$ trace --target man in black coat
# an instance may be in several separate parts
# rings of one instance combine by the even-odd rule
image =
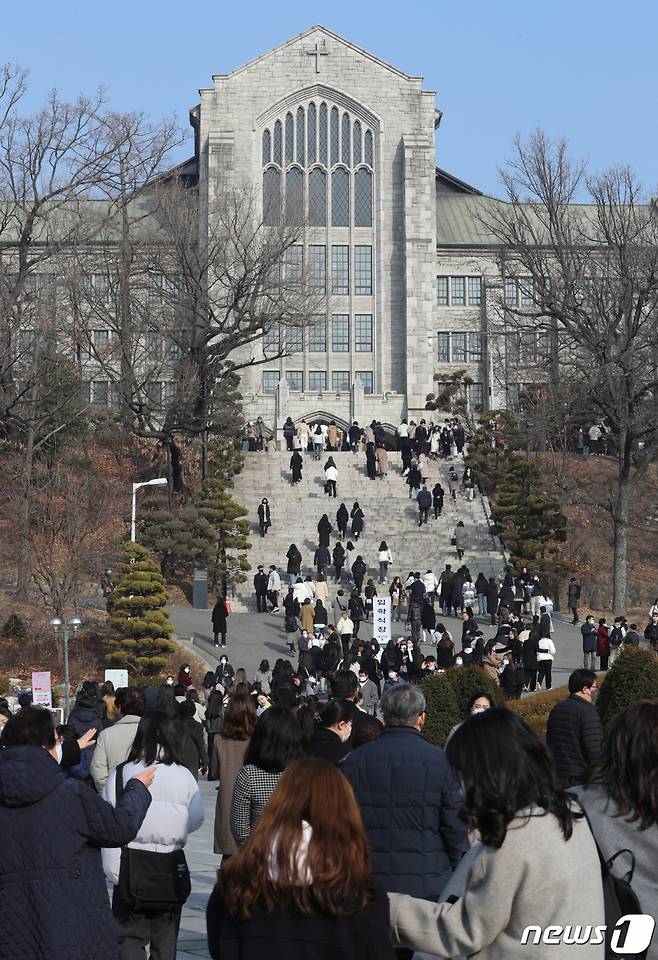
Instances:
[[[326,569],[331,562],[331,556],[328,547],[324,545],[319,545],[314,554],[314,562],[318,574],[324,574]]]
[[[644,636],[653,650],[658,650],[658,614],[654,613],[644,632]]]
[[[547,612],[545,606],[541,606],[540,609],[539,632],[539,638],[550,638],[551,634],[551,621],[550,616]]]
[[[560,784],[565,787],[580,783],[587,768],[598,760],[601,754],[603,733],[600,717],[592,701],[592,696],[597,686],[596,674],[592,670],[578,669],[572,673],[569,679],[570,697],[556,704],[549,716],[547,728],[547,743],[553,755]]]
[[[254,577],[254,587],[256,596],[257,610],[260,613],[267,613],[267,588],[268,576],[265,574],[263,565],[259,565],[257,569],[257,573]]]
[[[435,901],[464,852],[466,828],[459,818],[461,792],[448,764],[443,750],[428,743],[421,734],[425,719],[425,697],[415,685],[397,684],[384,693],[380,702],[385,728],[380,737],[352,752],[340,766],[353,788],[362,813],[371,852],[374,879],[388,892],[398,892]]]
[[[417,494],[417,501],[419,509],[419,526],[428,522],[429,511],[432,505],[432,494],[427,489],[425,484]]]
[[[539,639],[537,631],[533,628],[530,632],[530,634],[523,645],[523,651],[522,656],[525,675],[525,685],[529,688],[531,692],[535,691],[536,687],[538,667],[538,661]]]

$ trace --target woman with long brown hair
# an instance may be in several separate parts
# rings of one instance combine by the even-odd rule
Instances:
[[[379,960],[395,960],[388,933],[389,914],[387,896],[372,880],[368,847],[361,816],[349,783],[337,769],[324,760],[311,758],[292,761],[285,770],[261,818],[242,850],[230,862],[220,876],[207,907],[208,942],[212,958],[224,960],[261,960],[265,946],[268,960],[324,960],[329,957],[353,960],[376,956]]]
[[[233,789],[237,775],[243,764],[246,751],[256,723],[256,709],[252,699],[247,692],[233,695],[225,708],[222,732],[214,737],[213,748],[213,772],[220,782],[217,796],[214,829],[214,852],[222,854],[226,857],[236,853],[238,848],[230,829],[230,818]]]

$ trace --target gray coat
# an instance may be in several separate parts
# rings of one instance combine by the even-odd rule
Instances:
[[[596,839],[606,859],[623,849],[630,849],[635,857],[635,868],[631,884],[645,913],[655,916],[656,904],[658,900],[658,825],[654,825],[643,831],[639,829],[638,822],[628,822],[628,817],[615,816],[616,806],[602,786],[594,785],[587,787],[580,785],[572,788],[587,813]],[[630,869],[631,863],[627,854],[623,854],[614,862],[613,873],[617,876],[622,876]],[[647,960],[658,960],[658,934],[654,934],[647,956]]]
[[[368,679],[364,683],[360,683],[361,690],[363,697],[363,707],[366,712],[371,715],[375,714],[378,701],[377,688],[375,684],[372,680]]]
[[[462,550],[466,549],[467,543],[467,532],[466,527],[457,526],[455,529],[454,534],[455,539],[457,548]]]
[[[140,716],[128,715],[123,717],[112,726],[102,731],[98,736],[90,768],[90,772],[98,792],[102,792],[111,772],[121,763],[126,761],[132,747],[140,720]]]
[[[453,903],[435,903],[399,894],[390,894],[392,932],[394,944],[445,958],[474,955],[480,960],[529,960],[604,960],[604,944],[570,945],[533,944],[535,939],[521,945],[522,933],[527,926],[603,925],[605,921],[600,867],[595,845],[586,820],[575,821],[572,837],[565,841],[557,820],[535,807],[517,815],[508,828],[507,836],[499,850],[482,846],[479,854],[466,858],[464,869],[468,875],[462,879],[466,894]],[[452,886],[459,880],[460,864],[448,886]]]

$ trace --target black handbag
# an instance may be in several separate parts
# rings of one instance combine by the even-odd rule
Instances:
[[[176,910],[185,903],[191,892],[191,881],[185,854],[182,849],[166,853],[134,849],[127,846],[122,848],[118,883],[114,889],[112,908],[115,915],[125,915],[126,911],[151,912],[156,913]],[[120,764],[116,772],[116,801],[123,792],[123,768],[126,764]]]

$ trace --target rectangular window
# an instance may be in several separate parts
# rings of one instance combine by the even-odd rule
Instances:
[[[324,317],[319,316],[314,318],[312,325],[308,329],[307,335],[309,352],[326,352],[326,321]]]
[[[286,352],[291,353],[303,352],[303,328],[290,326],[285,328],[285,336]]]
[[[295,370],[286,371],[286,379],[288,386],[291,391],[299,392],[303,392],[303,371]]]
[[[460,306],[465,305],[465,277],[461,277],[451,277],[451,305],[456,306]]]
[[[520,334],[520,341],[519,358],[522,362],[529,363],[537,363],[537,332],[534,330],[523,330]]]
[[[262,389],[264,393],[271,394],[276,393],[277,388],[280,378],[280,371],[264,371],[262,375]]]
[[[468,354],[470,362],[480,362],[482,359],[483,348],[482,337],[482,333],[468,333]]]
[[[467,356],[467,337],[466,333],[452,333],[451,342],[451,358],[452,362],[466,362]]]
[[[309,248],[309,258],[310,262],[309,275],[309,287],[312,292],[323,294],[326,293],[326,247],[323,245],[311,245]]]
[[[518,294],[518,288],[516,279],[512,278],[506,278],[504,282],[504,303],[508,306],[517,306]]]
[[[349,294],[349,246],[345,245],[334,245],[332,248],[332,260],[331,293],[337,295],[345,295]]]
[[[146,349],[148,361],[158,361],[162,359],[163,342],[161,333],[152,332],[148,332],[146,338]]]
[[[520,388],[518,383],[511,383],[507,385],[507,398],[508,406],[513,409],[518,409],[520,397]]]
[[[482,383],[476,382],[468,385],[468,399],[470,408],[474,412],[481,412],[483,408],[484,396]]]
[[[373,348],[373,326],[371,314],[356,314],[354,319],[355,347],[355,352],[372,352]]]
[[[303,246],[299,244],[294,244],[287,248],[285,252],[285,277],[288,282],[300,282],[303,277]]]
[[[314,392],[320,392],[326,390],[327,378],[326,371],[321,371],[313,370],[308,372],[308,379],[309,391]]]
[[[109,342],[109,330],[94,330],[92,333],[92,340],[95,350],[101,350],[107,346]]]
[[[162,403],[162,398],[163,388],[162,382],[156,381],[149,381],[146,385],[146,392],[147,400],[151,407],[154,408],[160,407]]]
[[[506,358],[509,363],[515,363],[519,361],[520,349],[519,336],[518,332],[515,331],[506,333],[505,338],[505,342]]]
[[[176,382],[172,380],[163,382],[163,399],[166,404],[170,404],[174,402],[176,398]]]
[[[530,306],[534,303],[533,286],[532,278],[524,278],[519,281],[520,300],[521,306]]]
[[[439,362],[449,362],[450,358],[450,334],[445,332],[439,332],[437,336],[438,346],[437,358]]]
[[[266,332],[263,338],[263,349],[264,353],[277,354],[280,349],[280,329],[278,323],[273,323]]]
[[[332,371],[332,390],[338,393],[345,392],[349,392],[350,388],[350,375],[349,371]]]
[[[361,381],[365,394],[373,394],[374,384],[374,376],[373,371],[356,371],[356,378]]]
[[[96,298],[102,302],[106,302],[109,298],[109,281],[107,275],[103,273],[93,273],[91,279],[92,291]]]
[[[349,340],[349,315],[332,315],[332,352],[349,352],[350,343]]]
[[[79,393],[81,403],[87,405],[91,405],[91,383],[87,381],[80,382]]]
[[[355,245],[355,295],[372,295],[372,247],[369,245]]]
[[[94,381],[92,385],[91,395],[93,406],[101,408],[102,407],[107,407],[109,400],[109,382],[105,381]]]
[[[481,303],[481,277],[477,276],[470,276],[468,279],[468,304],[472,306],[479,306]]]
[[[448,276],[437,276],[437,301],[438,305],[448,305]]]

